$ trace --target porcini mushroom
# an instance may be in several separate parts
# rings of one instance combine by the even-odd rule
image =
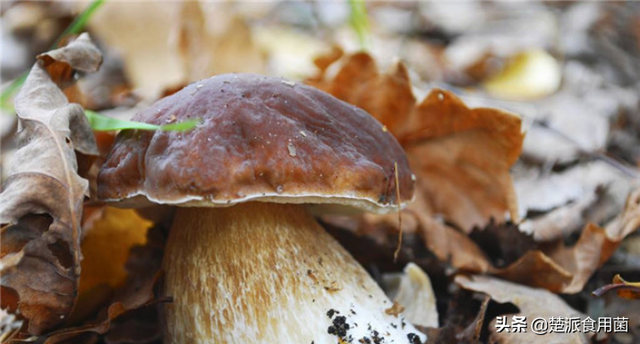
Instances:
[[[276,78],[244,74],[227,74],[194,83],[136,115],[133,120],[157,124],[200,118],[202,123],[188,133],[121,131],[98,177],[100,199],[138,206],[148,201],[179,206],[169,236],[163,262],[166,294],[173,297],[173,302],[166,305],[166,343],[334,343],[338,342],[417,343],[426,337],[397,315],[385,313],[392,305],[366,271],[314,220],[309,211],[361,210],[382,213],[399,209],[398,203],[412,199],[413,182],[406,158],[401,147],[383,126],[364,111],[311,87]]]

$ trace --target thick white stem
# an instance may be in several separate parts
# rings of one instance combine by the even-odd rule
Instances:
[[[173,303],[166,305],[166,343],[194,344],[201,343],[272,343],[333,344],[340,342],[365,343],[417,343],[416,336],[423,342],[426,338],[402,318],[384,313],[392,304],[367,273],[338,243],[322,229],[301,205],[257,203],[242,204],[227,208],[182,208],[178,210],[167,245],[164,261],[166,294],[173,297]]]

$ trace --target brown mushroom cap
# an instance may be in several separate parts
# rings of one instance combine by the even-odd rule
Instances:
[[[246,74],[224,74],[191,84],[175,94],[160,100],[135,116],[133,120],[158,125],[198,118],[203,121],[190,132],[148,131],[125,130],[119,134],[112,150],[98,177],[98,198],[110,201],[124,201],[130,205],[142,198],[157,203],[190,206],[223,206],[251,200],[284,203],[340,204],[380,213],[397,206],[395,168],[397,162],[401,202],[412,200],[414,182],[404,152],[393,136],[377,121],[364,111],[317,89],[277,78]]]

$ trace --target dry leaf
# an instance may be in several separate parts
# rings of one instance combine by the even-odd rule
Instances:
[[[401,134],[400,130],[406,124],[408,117],[416,102],[411,89],[411,85],[406,67],[402,63],[397,63],[386,73],[381,74],[374,59],[368,54],[363,52],[345,56],[342,60],[336,59],[342,55],[341,50],[334,50],[329,55],[316,58],[320,70],[317,76],[306,81],[311,85],[327,92],[347,102],[362,108],[371,114],[384,124],[398,139]],[[336,74],[332,76],[326,72],[332,63],[342,63]]]
[[[416,143],[404,145],[411,165],[422,185],[422,192],[434,211],[443,214],[445,219],[455,224],[468,234],[474,226],[484,227],[492,217],[498,223],[504,222],[507,210],[511,215],[512,221],[518,222],[517,203],[514,189],[509,169],[516,161],[520,153],[524,136],[520,128],[521,122],[520,118],[512,114],[495,109],[484,108],[470,109],[460,99],[450,92],[442,90],[433,90],[416,109],[408,126],[410,130],[402,140]]]
[[[488,270],[476,272],[487,272],[508,280],[529,286],[543,288],[554,292],[571,294],[579,293],[592,275],[599,268],[609,259],[625,237],[637,229],[640,224],[640,190],[635,190],[629,195],[626,207],[617,219],[604,229],[594,224],[589,224],[585,226],[577,243],[572,246],[566,246],[561,240],[543,250],[530,250],[515,262],[504,268],[500,269],[490,266]],[[484,256],[476,256],[480,261]]]
[[[415,325],[438,328],[438,314],[435,297],[429,276],[417,265],[413,263],[409,263],[405,268],[400,278],[399,286],[396,294],[394,298],[394,302],[404,307],[403,314],[407,321]]]
[[[163,234],[164,230],[159,227],[153,227],[147,233],[146,246],[135,246],[131,249],[126,266],[128,277],[125,285],[118,289],[111,301],[106,303],[110,306],[101,305],[104,307],[95,320],[86,321],[86,317],[79,317],[85,323],[79,326],[64,328],[48,335],[44,344],[75,343],[86,334],[103,334],[108,333],[114,338],[120,338],[125,343],[130,343],[132,338],[145,338],[139,343],[146,343],[159,337],[158,316],[152,305],[162,302],[171,301],[166,298],[158,298],[155,291],[161,276],[160,271],[165,239]],[[140,328],[131,329],[127,324],[128,320],[132,320],[150,332],[139,333]],[[122,316],[133,314],[134,311],[137,316],[130,319]],[[78,308],[87,307],[79,301]],[[88,302],[92,301],[84,299]]]
[[[497,229],[500,236],[492,239],[489,235],[486,241],[475,241],[467,235],[435,220],[423,211],[425,207],[420,194],[403,212],[403,229],[405,233],[417,233],[421,235],[427,248],[440,260],[447,262],[456,269],[470,273],[484,273],[491,274],[510,281],[533,287],[544,288],[553,292],[572,293],[579,293],[593,273],[609,259],[624,237],[630,234],[629,230],[638,218],[630,215],[637,211],[637,193],[630,195],[627,208],[620,216],[621,219],[627,218],[626,222],[616,221],[611,224],[611,233],[624,229],[615,236],[604,229],[593,224],[586,225],[577,243],[572,246],[566,246],[561,239],[553,245],[548,244],[542,249],[534,245],[516,239],[512,235],[521,235],[516,227],[510,228],[504,227]],[[366,215],[355,226],[358,232],[365,234],[397,230],[398,223],[396,215]],[[505,263],[497,263],[496,258],[490,259],[488,253],[494,255],[499,254],[498,259]],[[486,228],[473,236],[487,236]],[[515,232],[511,235],[500,232],[508,230]],[[503,245],[497,250],[496,245]],[[509,245],[513,246],[510,252]],[[497,243],[493,241],[505,241]]]
[[[590,343],[587,335],[581,332],[573,333],[548,333],[540,336],[531,331],[531,322],[538,317],[548,320],[552,317],[579,317],[582,321],[586,316],[570,307],[559,297],[546,290],[530,288],[486,276],[457,276],[454,282],[466,289],[487,294],[495,301],[501,303],[511,303],[518,307],[520,311],[517,315],[526,316],[529,327],[526,332],[496,332],[496,320],[492,321],[489,328],[492,333],[491,340],[504,344],[538,344],[549,343],[580,344]],[[507,315],[507,319],[511,320],[511,316]]]
[[[427,202],[428,212],[444,214],[444,218],[469,233],[474,226],[483,227],[492,218],[499,222],[504,221],[506,211],[510,212],[512,220],[518,220],[517,207],[514,189],[509,170],[520,154],[524,137],[521,131],[521,118],[501,110],[485,108],[470,109],[452,92],[434,89],[420,104],[416,104],[407,70],[402,63],[395,64],[387,73],[380,73],[374,59],[366,53],[356,53],[336,62],[341,65],[334,77],[323,71],[309,82],[343,100],[367,110],[392,132],[404,147],[418,181],[420,190]]]
[[[592,293],[595,296],[601,296],[608,292],[615,289],[619,297],[626,299],[640,299],[640,282],[630,282],[625,280],[618,274],[616,274],[613,279],[612,284],[606,285],[596,290]]]
[[[82,202],[88,193],[88,182],[77,174],[76,152],[97,155],[96,143],[82,108],[76,104],[69,104],[61,89],[54,82],[64,86],[72,81],[76,72],[91,72],[97,70],[101,62],[101,55],[91,42],[88,35],[84,34],[67,46],[39,56],[15,102],[16,111],[20,121],[20,148],[16,153],[0,199],[0,222],[7,225],[2,228],[2,306],[7,308],[9,300],[8,294],[18,297],[20,303],[12,305],[12,309],[18,308],[22,316],[29,321],[29,333],[40,334],[59,326],[70,313],[76,300],[79,274]]]
[[[612,239],[619,242],[627,236],[640,228],[640,188],[636,188],[635,190],[631,191],[627,198],[623,212],[619,215],[610,223],[606,227],[607,236]]]
[[[103,284],[116,288],[123,284],[127,276],[124,266],[128,258],[130,248],[135,245],[144,245],[146,241],[146,232],[152,223],[140,217],[135,210],[105,207],[99,219],[93,221],[91,225],[84,227],[85,234],[81,246],[84,257],[81,266],[83,272],[80,279],[80,287],[79,291],[81,294],[93,288]]]
[[[603,221],[606,214],[601,211],[594,214],[593,210],[599,205],[603,203],[602,190],[596,189],[593,193],[575,202],[570,203],[565,206],[557,208],[545,214],[530,220],[526,220],[520,223],[520,230],[525,233],[532,235],[535,241],[540,242],[549,242],[554,240],[567,238],[576,231],[580,230],[585,222],[593,222],[598,223]]]
[[[478,300],[473,298],[473,293],[458,288],[453,294],[451,299],[448,303],[446,312],[443,317],[442,326],[438,328],[426,328],[427,340],[425,344],[483,344],[487,341],[481,341],[481,336],[490,299],[487,295],[482,301],[478,308],[476,305]]]

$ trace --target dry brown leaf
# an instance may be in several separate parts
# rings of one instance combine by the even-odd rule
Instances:
[[[576,245],[570,248],[560,246],[547,252],[551,258],[564,268],[573,274],[572,282],[561,289],[563,293],[575,293],[580,292],[591,275],[611,257],[624,238],[640,228],[640,189],[636,189],[630,193],[627,199],[625,208],[617,218],[603,229],[593,224],[588,224],[584,229]]]
[[[580,292],[592,274],[610,258],[624,236],[612,237],[604,229],[592,224],[585,226],[577,243],[572,246],[567,246],[561,241],[545,246],[543,250],[537,249],[522,252],[520,257],[504,267],[494,265],[486,253],[495,247],[483,247],[465,234],[433,219],[424,211],[425,207],[420,195],[403,211],[403,229],[405,233],[420,233],[426,246],[439,260],[447,262],[456,269],[470,273],[485,273],[494,275],[510,281],[533,287],[543,288],[558,293],[575,293]],[[398,224],[397,215],[367,215],[356,225],[357,231],[363,234],[378,233],[391,229],[396,231]],[[627,218],[627,222],[614,222],[610,228],[627,228],[622,234],[629,235],[628,229],[637,218],[629,215],[638,210],[634,199],[635,193],[629,197],[629,205],[620,217]]]
[[[601,296],[608,292],[615,289],[619,297],[626,299],[635,299],[640,300],[640,282],[630,282],[625,280],[618,274],[616,274],[613,279],[612,283],[599,288],[592,293],[595,296]]]
[[[384,124],[398,138],[401,134],[400,130],[406,124],[408,117],[416,102],[412,92],[410,80],[405,66],[401,63],[397,63],[386,73],[379,73],[376,62],[369,54],[362,52],[343,57],[343,61],[335,58],[341,56],[341,51],[332,51],[329,55],[316,58],[319,62],[320,70],[317,76],[306,81],[311,85],[327,92],[347,102],[362,108],[371,114]],[[327,75],[327,68],[333,62],[342,63],[335,76]]]
[[[529,286],[543,288],[554,292],[572,294],[581,292],[591,275],[607,261],[620,244],[624,236],[616,237],[610,236],[606,230],[594,224],[586,224],[577,243],[572,246],[566,246],[561,239],[556,244],[541,250],[530,250],[515,262],[504,268],[500,269],[491,266],[488,271],[484,271],[508,280]]]
[[[516,161],[520,153],[524,136],[520,128],[521,121],[519,117],[496,109],[481,108],[470,109],[458,98],[450,92],[441,90],[433,90],[415,110],[409,123],[403,141],[416,142],[411,144],[405,143],[405,148],[414,172],[422,183],[422,191],[432,208],[467,233],[475,226],[482,227],[492,218],[499,222],[505,221],[505,212],[509,211],[514,222],[518,219],[516,197],[509,169]]]
[[[105,207],[99,219],[93,221],[92,225],[84,227],[85,234],[81,246],[84,257],[81,266],[83,272],[80,278],[80,285],[79,290],[81,294],[95,287],[105,284],[113,288],[117,288],[125,282],[127,275],[125,268],[125,264],[128,258],[130,248],[135,245],[144,245],[146,241],[146,232],[152,223],[140,217],[135,210]]]
[[[539,335],[532,332],[530,327],[532,320],[539,317],[548,320],[552,317],[579,317],[582,321],[586,316],[567,305],[561,298],[546,290],[531,288],[485,276],[457,276],[454,282],[466,289],[489,295],[495,301],[501,303],[511,303],[518,307],[520,311],[517,315],[526,316],[528,327],[526,332],[496,332],[496,320],[492,321],[489,327],[491,333],[491,340],[503,344],[537,344],[550,343],[583,344],[590,343],[587,335],[581,332],[573,333],[550,333]],[[507,319],[511,319],[511,315],[507,315]]]
[[[92,297],[85,297],[79,301],[73,317],[85,323],[79,326],[65,328],[48,334],[43,344],[75,343],[87,335],[108,333],[114,338],[120,338],[124,344],[133,342],[132,338],[145,338],[139,343],[146,343],[159,337],[158,325],[158,317],[155,309],[151,306],[160,302],[168,302],[168,298],[157,298],[155,290],[161,277],[160,271],[165,239],[162,227],[153,227],[146,233],[146,246],[135,246],[131,249],[126,266],[128,277],[125,285],[116,290],[115,294],[109,303],[108,297],[105,304],[98,305],[104,307],[95,320],[86,321],[86,315],[77,317],[76,312],[83,312],[83,308],[94,307],[83,303],[92,303]],[[143,327],[132,328],[126,324],[131,320]],[[133,314],[132,312],[139,312],[131,319],[122,316]],[[152,332],[140,333],[141,328]],[[94,288],[84,294],[89,294],[97,289]],[[26,343],[17,340],[16,343]],[[107,341],[113,343],[118,341]]]
[[[586,226],[578,243],[570,248],[561,243],[548,249],[523,252],[521,257],[506,267],[495,267],[475,241],[465,235],[475,227],[484,228],[492,217],[499,223],[505,219],[505,212],[509,211],[513,220],[517,222],[518,214],[514,189],[509,170],[520,154],[524,135],[520,132],[521,119],[509,113],[489,108],[469,108],[451,92],[434,89],[421,103],[416,105],[405,68],[399,64],[386,73],[379,73],[373,58],[363,52],[348,56],[337,62],[342,64],[334,77],[328,75],[326,66],[312,83],[345,100],[365,109],[382,121],[403,145],[417,178],[416,187],[421,191],[403,213],[403,218],[407,225],[402,229],[422,233],[426,246],[440,259],[463,271],[494,274],[509,280],[558,292],[574,293],[580,291],[592,273],[608,259],[622,238],[638,225],[637,201],[628,201],[627,209],[617,224],[611,224],[607,232],[594,225]],[[381,225],[397,229],[397,218],[393,216],[365,216],[359,227],[361,233],[374,233],[373,227]],[[442,213],[445,220],[456,225],[463,233],[433,219],[431,214]]]
[[[407,70],[402,63],[395,64],[387,73],[380,73],[373,58],[365,53],[357,53],[344,58],[336,75],[332,77],[321,71],[324,80],[312,79],[311,84],[328,92],[341,99],[367,110],[392,132],[404,147],[421,187],[417,189],[425,196],[430,212],[443,214],[446,220],[456,225],[468,233],[475,226],[484,227],[492,217],[498,222],[504,221],[506,212],[510,212],[512,220],[517,221],[518,215],[514,189],[509,170],[520,154],[524,137],[521,131],[521,120],[518,116],[497,109],[483,108],[470,109],[450,91],[434,89],[420,104],[416,104]]]
[[[0,222],[7,225],[2,228],[1,264],[2,268],[2,308],[7,307],[10,301],[19,303],[11,305],[11,309],[18,308],[22,316],[29,321],[29,333],[40,334],[59,326],[71,312],[76,300],[80,267],[80,224],[83,200],[88,194],[88,181],[80,177],[77,172],[76,151],[88,155],[97,155],[96,143],[83,110],[79,105],[69,103],[58,85],[69,85],[76,72],[94,72],[100,67],[101,54],[92,44],[88,35],[84,34],[65,47],[40,55],[15,101],[15,105],[20,124],[18,136],[20,148],[16,153],[0,199]],[[20,300],[6,297],[11,294]]]

